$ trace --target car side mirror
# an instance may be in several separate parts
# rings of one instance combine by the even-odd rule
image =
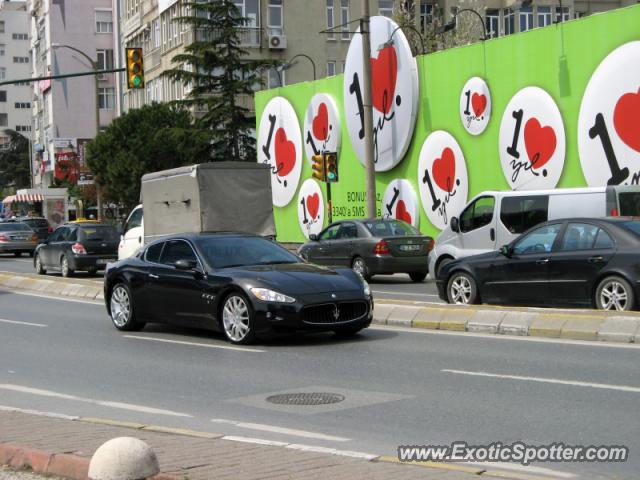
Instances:
[[[309,236],[309,240],[314,241],[318,241],[318,235],[316,234],[310,234]]]
[[[174,265],[178,270],[182,270],[186,271],[195,269],[197,265],[197,262],[193,260],[180,259],[175,262]]]
[[[500,253],[505,256],[507,257],[511,257],[513,253],[513,249],[508,245],[503,245],[500,249]]]
[[[455,216],[450,219],[450,226],[452,231],[456,233],[459,233],[460,231],[459,219]]]

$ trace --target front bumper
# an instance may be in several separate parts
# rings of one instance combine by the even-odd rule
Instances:
[[[383,274],[406,273],[417,272],[428,273],[428,257],[424,255],[412,257],[394,257],[390,255],[376,255],[366,259],[367,266],[370,274]]]
[[[75,270],[104,269],[106,268],[107,263],[113,262],[117,260],[117,254],[111,254],[109,255],[72,255],[68,257],[70,267]]]

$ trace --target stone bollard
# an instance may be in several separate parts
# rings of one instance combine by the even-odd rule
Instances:
[[[143,480],[159,473],[159,464],[156,456],[152,449],[144,442],[132,437],[120,437],[109,440],[99,447],[91,458],[88,475],[91,480]]]

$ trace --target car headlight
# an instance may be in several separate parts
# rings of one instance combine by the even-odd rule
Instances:
[[[257,298],[263,301],[269,302],[286,303],[292,303],[296,301],[295,298],[290,297],[281,293],[271,290],[263,288],[251,288],[250,290],[253,295]]]
[[[363,289],[365,296],[371,296],[371,292],[370,287],[368,283],[364,278],[359,272],[354,272],[357,274],[361,281],[363,285]]]

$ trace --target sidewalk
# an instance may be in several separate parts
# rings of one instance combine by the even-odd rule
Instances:
[[[155,480],[173,480],[182,479],[195,480],[228,479],[238,480],[261,479],[352,479],[409,480],[413,479],[438,480],[469,480],[483,478],[537,479],[541,477],[525,476],[495,471],[486,471],[480,468],[449,465],[418,466],[394,463],[379,457],[371,458],[347,456],[347,452],[333,454],[288,444],[274,445],[259,444],[240,437],[224,437],[220,435],[176,430],[133,424],[123,424],[95,419],[57,418],[14,411],[0,411],[0,465],[7,464],[17,469],[28,468],[35,472],[81,480],[85,480],[91,455],[102,444],[113,437],[132,436],[147,442],[155,452],[159,460],[161,471]]]

